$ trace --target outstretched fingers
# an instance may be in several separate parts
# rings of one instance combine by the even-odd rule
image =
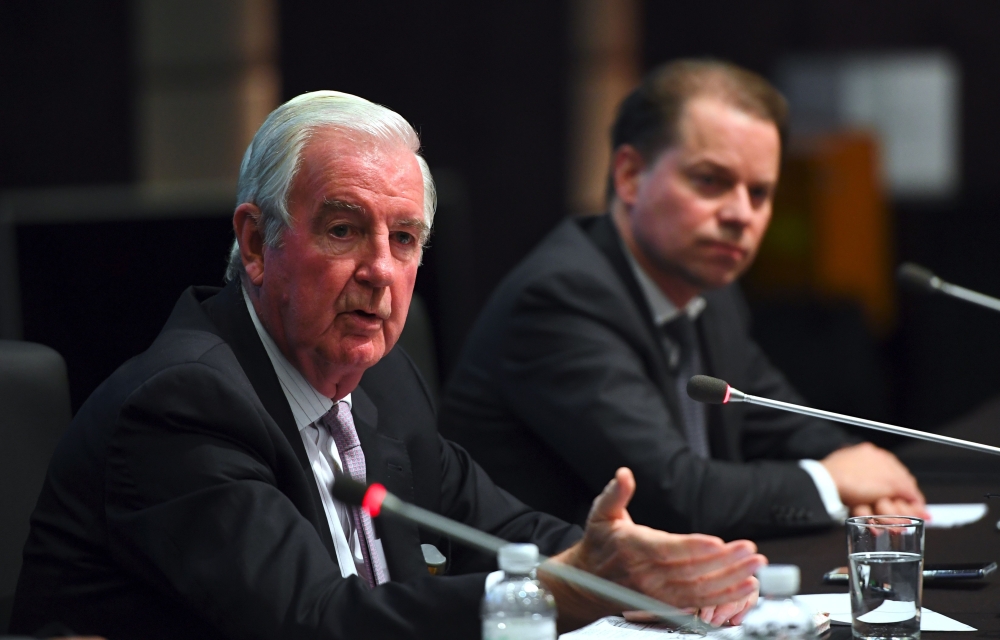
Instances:
[[[684,566],[661,567],[647,575],[641,590],[678,606],[692,606],[701,607],[731,603],[754,594],[758,585],[752,575],[767,562],[766,557],[756,553],[749,553],[741,545],[726,550],[722,553]]]
[[[688,555],[677,554],[670,561],[665,561],[663,566],[664,574],[678,580],[695,580],[718,572],[725,573],[732,570],[741,561],[756,556],[756,546],[750,541],[742,540],[714,545],[710,545],[696,539],[685,545],[689,551]]]

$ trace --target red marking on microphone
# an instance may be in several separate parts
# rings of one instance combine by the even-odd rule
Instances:
[[[386,487],[378,483],[372,483],[366,492],[362,501],[362,508],[372,517],[378,517],[385,497],[387,493]]]
[[[722,404],[726,404],[730,401],[731,391],[731,387],[727,384],[724,398]]]

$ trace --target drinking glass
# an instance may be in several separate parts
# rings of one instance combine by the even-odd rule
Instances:
[[[924,521],[918,518],[898,516],[864,516],[850,518],[846,521],[848,545],[853,637],[873,640],[918,639],[920,634],[924,544]]]

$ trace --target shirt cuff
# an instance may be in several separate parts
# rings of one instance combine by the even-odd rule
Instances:
[[[485,585],[484,592],[488,592],[491,588],[500,582],[504,577],[504,572],[501,570],[497,570],[492,572],[488,574],[485,580]]]
[[[821,463],[815,460],[805,459],[798,461],[799,466],[810,475],[817,489],[825,508],[832,520],[843,521],[848,515],[848,509],[841,501],[837,487],[831,475]]]

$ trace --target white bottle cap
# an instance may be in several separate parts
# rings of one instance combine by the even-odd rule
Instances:
[[[767,565],[757,571],[756,576],[759,581],[761,595],[768,596],[788,597],[797,594],[800,584],[800,571],[797,565]]]
[[[527,543],[525,544],[508,544],[501,547],[498,553],[498,562],[500,569],[507,573],[512,573],[527,574],[537,566],[538,562],[539,552],[538,547],[534,544]]]

